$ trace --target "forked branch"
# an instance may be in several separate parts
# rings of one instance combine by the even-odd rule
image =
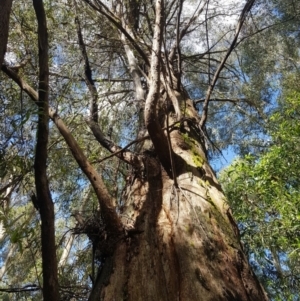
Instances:
[[[88,0],[82,0],[85,2],[96,11],[97,11],[106,17],[110,22],[116,26],[116,28],[122,32],[135,49],[140,55],[143,59],[146,65],[150,65],[148,58],[146,54],[138,44],[136,41],[128,32],[122,25],[121,21],[102,1],[96,1],[97,5],[92,2],[94,1]]]
[[[98,123],[98,99],[99,95],[94,81],[92,77],[92,71],[90,67],[90,64],[87,51],[86,46],[84,42],[80,22],[78,16],[75,17],[75,22],[77,26],[77,31],[78,41],[84,63],[85,73],[84,79],[91,95],[90,110],[90,116],[87,122],[94,136],[99,143],[105,148],[112,153],[116,153],[117,157],[127,163],[140,168],[141,162],[141,158],[137,155],[127,150],[123,152],[119,152],[122,148],[120,147],[110,139],[105,136]]]

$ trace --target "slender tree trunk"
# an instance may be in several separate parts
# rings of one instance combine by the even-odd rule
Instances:
[[[44,301],[58,301],[59,297],[57,271],[57,264],[55,238],[55,227],[54,206],[49,188],[47,173],[48,144],[49,126],[48,103],[49,88],[48,45],[48,38],[46,16],[42,0],[33,0],[33,4],[38,22],[38,35],[39,57],[39,69],[38,114],[37,140],[36,147],[36,153],[34,165],[35,175],[35,183],[37,195],[37,200],[36,204],[39,208],[41,219],[41,232],[42,254],[43,286],[43,295]]]
[[[11,244],[9,248],[9,250],[7,254],[3,264],[2,265],[0,269],[0,281],[1,281],[7,271],[9,267],[10,260],[12,259],[17,246],[16,244]]]
[[[10,200],[13,189],[13,185],[12,181],[13,177],[11,176],[10,176],[7,187],[3,192],[3,199],[2,204],[3,212],[8,212],[9,210],[10,204]],[[2,241],[5,236],[5,228],[3,220],[0,220],[0,243],[2,243]]]
[[[0,3],[0,67],[4,61],[4,57],[6,50],[8,38],[9,26],[9,18],[12,5],[12,0],[1,0]]]

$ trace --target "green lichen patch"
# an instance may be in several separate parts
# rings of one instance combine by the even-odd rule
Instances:
[[[192,160],[196,168],[198,168],[202,167],[205,162],[205,160],[203,157],[202,151],[199,149],[199,145],[196,139],[193,138],[188,135],[188,133],[184,133],[183,132],[182,137],[186,145],[188,145],[191,152],[191,154]]]

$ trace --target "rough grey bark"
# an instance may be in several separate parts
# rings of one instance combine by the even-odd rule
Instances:
[[[4,60],[4,56],[7,48],[7,44],[9,31],[9,20],[12,4],[12,0],[1,0],[0,3],[0,66],[1,66]]]

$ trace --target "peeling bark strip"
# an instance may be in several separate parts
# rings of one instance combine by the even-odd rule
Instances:
[[[37,199],[40,211],[41,221],[42,260],[43,280],[43,297],[45,301],[59,301],[59,294],[57,272],[57,264],[55,238],[55,228],[54,207],[49,188],[47,176],[47,159],[48,155],[47,150],[49,127],[48,104],[49,83],[48,50],[48,38],[46,17],[42,0],[33,0],[34,7],[38,23],[38,37],[39,59],[39,82],[38,101],[37,103],[39,108],[38,113],[38,121],[37,134],[36,153],[34,165],[35,175],[35,183],[37,195]]]
[[[4,60],[5,53],[6,51],[8,38],[9,28],[9,21],[10,13],[12,5],[12,0],[1,0],[0,3],[0,66],[1,66]]]

